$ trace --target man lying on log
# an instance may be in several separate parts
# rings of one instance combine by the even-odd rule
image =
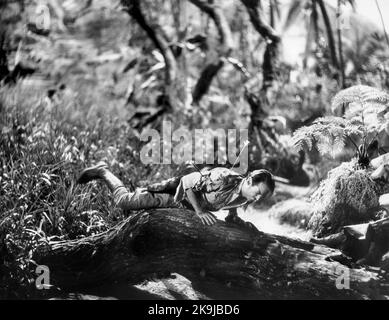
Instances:
[[[243,221],[237,214],[237,207],[247,207],[250,203],[262,201],[274,193],[275,183],[271,173],[265,170],[257,170],[243,176],[230,169],[219,167],[211,169],[205,169],[185,175],[176,177],[151,185],[146,188],[138,188],[133,192],[129,192],[122,183],[108,168],[107,163],[100,162],[96,165],[83,170],[77,182],[83,184],[96,179],[102,179],[107,185],[113,195],[115,204],[123,210],[139,210],[157,208],[187,208],[193,210],[205,225],[213,225],[216,221],[216,217],[210,211],[230,210],[225,222],[233,223],[252,228],[253,224]]]

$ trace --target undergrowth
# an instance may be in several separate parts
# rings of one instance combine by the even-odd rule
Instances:
[[[0,88],[0,252],[0,299],[31,298],[38,293],[34,286],[36,265],[33,259],[33,254],[37,247],[51,241],[75,239],[95,234],[104,231],[124,218],[122,212],[114,207],[107,189],[100,182],[94,182],[84,186],[77,185],[75,181],[78,174],[83,168],[100,160],[107,161],[113,172],[119,176],[127,186],[134,187],[143,179],[153,180],[168,177],[174,169],[162,170],[158,165],[144,166],[139,159],[139,140],[136,134],[118,117],[101,113],[91,114],[90,110],[84,110],[77,106],[77,98],[50,100],[41,92],[24,88],[20,85],[13,88]]]

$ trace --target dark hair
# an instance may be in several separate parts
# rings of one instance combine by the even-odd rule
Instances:
[[[252,180],[252,184],[258,184],[262,182],[266,183],[272,193],[274,192],[275,186],[275,182],[273,178],[273,176],[269,171],[262,169],[263,170],[258,170],[251,173],[249,176]]]

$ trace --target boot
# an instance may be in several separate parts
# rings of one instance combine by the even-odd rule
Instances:
[[[100,179],[102,179],[105,170],[108,169],[108,165],[104,162],[100,161],[97,165],[84,169],[81,173],[77,181],[80,184],[85,184],[93,180]]]

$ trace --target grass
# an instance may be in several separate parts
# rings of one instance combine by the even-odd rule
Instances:
[[[91,105],[94,110],[77,108],[77,96],[49,101],[44,92],[29,89],[19,84],[12,88],[6,87],[0,88],[0,171],[0,279],[0,299],[31,298],[38,294],[34,286],[36,265],[32,258],[34,250],[39,246],[54,240],[74,239],[91,235],[105,230],[123,218],[123,213],[117,208],[113,209],[113,204],[107,189],[97,181],[81,187],[75,183],[77,175],[83,168],[100,160],[106,160],[111,168],[126,184],[138,185],[141,180],[147,179],[151,181],[169,176],[174,169],[163,170],[158,166],[144,166],[139,160],[139,143],[135,133],[114,113],[108,116],[98,111],[104,108],[108,111],[106,106]]]

